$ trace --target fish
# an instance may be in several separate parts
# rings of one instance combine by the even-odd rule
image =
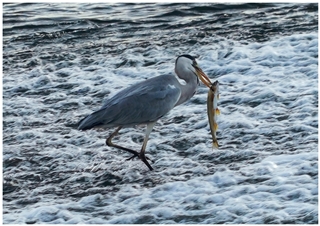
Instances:
[[[219,98],[219,82],[217,81],[215,81],[211,86],[208,92],[207,103],[207,111],[210,128],[213,142],[213,148],[219,149],[218,139],[217,141],[216,131],[218,130],[217,117],[219,114],[220,116],[220,111],[217,106],[217,102]]]

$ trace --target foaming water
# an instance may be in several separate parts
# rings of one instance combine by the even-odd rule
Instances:
[[[212,4],[142,4],[138,5],[56,4],[13,4],[4,6],[4,44],[4,52],[3,101],[3,223],[122,223],[204,223],[209,224],[230,223],[234,224],[299,223],[318,223],[318,35],[311,19],[301,25],[302,18],[313,18],[316,11],[311,4],[240,4],[236,5]],[[218,103],[221,114],[218,118],[219,129],[217,134],[221,148],[213,151],[206,110],[207,88],[202,84],[193,98],[185,104],[177,107],[157,122],[151,134],[146,153],[154,162],[152,173],[140,160],[126,161],[128,153],[105,146],[105,139],[113,130],[91,130],[83,132],[77,130],[77,123],[83,117],[100,108],[103,102],[125,87],[150,77],[173,72],[175,57],[183,52],[199,56],[198,63],[212,81],[220,80],[220,99]],[[138,150],[143,140],[144,126],[122,129],[116,142]],[[278,32],[274,23],[283,24],[283,32]],[[237,35],[240,28],[248,28],[241,38]],[[258,20],[260,27],[251,22],[263,15],[270,15]],[[296,23],[290,25],[286,21],[296,17]],[[204,29],[196,30],[197,25],[204,25]],[[50,16],[45,17],[40,13],[47,11]],[[168,5],[178,8],[168,10]],[[281,16],[284,21],[277,22]]]

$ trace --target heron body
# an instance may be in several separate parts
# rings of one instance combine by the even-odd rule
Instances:
[[[133,85],[124,89],[105,102],[101,109],[93,113],[85,118],[80,122],[79,129],[82,130],[90,129],[94,127],[103,127],[107,128],[119,126],[131,126],[139,124],[145,124],[157,121],[160,118],[167,113],[173,108],[189,99],[193,94],[196,89],[196,81],[192,87],[193,93],[189,95],[183,92],[182,86],[176,78],[172,75],[161,75]]]
[[[173,75],[160,75],[135,84],[122,90],[106,101],[98,111],[94,112],[83,119],[79,123],[78,130],[85,130],[95,128],[105,128],[118,127],[116,131],[107,139],[107,145],[119,148],[128,151],[137,156],[152,170],[152,168],[148,162],[144,154],[149,135],[156,121],[167,113],[176,106],[181,104],[190,99],[195,93],[199,82],[199,78],[209,87],[211,83],[209,79],[198,66],[194,58],[189,55],[181,55],[176,59],[175,70],[177,76]],[[140,152],[136,151],[113,144],[111,140],[118,132],[122,127],[135,126],[133,125],[146,124],[147,126],[145,138]],[[183,81],[181,83],[178,78]]]

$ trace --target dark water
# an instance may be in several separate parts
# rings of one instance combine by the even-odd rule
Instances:
[[[196,3],[181,4],[85,3],[4,3],[3,11],[3,223],[27,223],[171,223],[238,223],[264,224],[269,223],[318,223],[318,3],[283,3],[234,3],[230,4]],[[175,57],[186,52],[199,57],[199,64],[212,80],[218,79],[221,83],[219,107],[222,113],[219,119],[218,139],[222,149],[212,150],[206,111],[207,88],[200,86],[197,93],[189,102],[176,108],[156,124],[147,147],[147,154],[153,161],[154,172],[149,172],[140,161],[125,162],[127,154],[105,146],[105,138],[111,131],[95,131],[81,132],[76,129],[79,119],[99,108],[103,99],[138,81],[164,73],[172,73]],[[143,136],[143,127],[124,129],[118,142],[139,150]]]
[[[3,4],[3,44],[4,74],[17,65],[31,68],[40,63],[35,61],[29,61],[33,51],[40,48],[48,53],[41,56],[39,60],[55,62],[64,57],[72,59],[72,53],[82,54],[84,65],[92,63],[90,59],[91,54],[103,54],[110,57],[121,54],[128,48],[139,48],[141,53],[148,53],[148,49],[165,47],[166,51],[172,53],[186,51],[190,46],[211,44],[216,36],[217,41],[222,37],[247,43],[254,41],[263,42],[276,35],[286,35],[296,33],[303,33],[318,30],[318,4],[281,4],[267,3],[255,4],[251,3],[241,4],[159,4],[72,4],[46,3],[40,4],[25,3],[21,4]],[[55,48],[62,48],[62,52],[58,54],[53,54]],[[145,62],[146,66],[153,62]]]

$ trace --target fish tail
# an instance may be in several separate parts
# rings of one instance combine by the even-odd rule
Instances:
[[[213,142],[213,148],[218,149],[219,147],[219,145],[217,140],[216,138]]]

